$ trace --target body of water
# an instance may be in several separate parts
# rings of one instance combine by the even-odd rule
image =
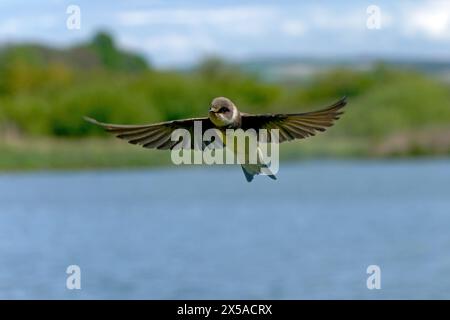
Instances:
[[[33,298],[84,299],[108,298],[121,299],[333,299],[450,298],[450,162],[446,160],[384,162],[360,161],[321,161],[282,165],[276,182],[264,177],[257,177],[249,185],[238,167],[182,167],[148,170],[0,174],[0,298],[24,299]],[[78,265],[81,270],[81,290],[67,290],[66,285],[68,265]],[[378,265],[381,271],[381,289],[369,290],[366,285],[369,265]]]

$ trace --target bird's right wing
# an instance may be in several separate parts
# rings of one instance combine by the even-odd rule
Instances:
[[[85,116],[85,120],[89,122],[102,127],[107,131],[113,133],[117,137],[125,140],[132,144],[136,144],[148,148],[163,149],[161,150],[171,149],[180,142],[181,138],[177,141],[172,141],[172,133],[177,129],[185,129],[190,133],[191,141],[191,147],[193,146],[194,136],[194,122],[201,122],[202,128],[202,135],[208,129],[213,128],[213,125],[209,119],[210,118],[194,118],[170,121],[153,124],[139,125],[123,125],[104,123]]]

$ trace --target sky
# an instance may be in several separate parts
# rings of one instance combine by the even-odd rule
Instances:
[[[256,1],[252,0],[210,1],[113,0],[103,1],[72,0],[0,0],[0,44],[25,41],[40,42],[60,47],[88,40],[97,30],[106,30],[112,33],[120,47],[140,52],[156,67],[168,67],[191,65],[206,56],[216,55],[231,60],[244,60],[256,58],[312,57],[327,58],[375,57],[401,59],[417,59],[450,60],[450,1],[440,0],[422,0],[324,1]],[[70,15],[66,12],[69,5],[77,5],[80,10],[80,29],[67,29],[66,22]]]

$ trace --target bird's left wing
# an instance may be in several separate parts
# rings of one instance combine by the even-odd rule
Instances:
[[[163,149],[161,150],[171,149],[178,144],[181,139],[177,141],[172,141],[172,133],[177,129],[185,129],[190,133],[191,141],[191,147],[193,146],[194,136],[194,126],[195,122],[200,122],[202,126],[202,134],[208,129],[213,128],[213,125],[208,118],[194,118],[170,121],[152,124],[140,125],[123,125],[104,123],[85,116],[85,120],[89,122],[102,127],[107,131],[113,133],[117,137],[125,140],[132,144],[136,144],[148,148]]]
[[[268,142],[271,141],[270,129],[279,129],[279,143],[296,139],[302,139],[310,136],[314,136],[318,131],[321,132],[325,131],[327,127],[331,127],[334,123],[336,119],[337,121],[343,113],[342,109],[346,104],[346,99],[345,97],[334,104],[324,109],[317,111],[303,113],[287,114],[258,114],[254,115],[248,114],[242,114],[241,127],[244,131],[252,128],[256,130],[263,129],[268,129]]]

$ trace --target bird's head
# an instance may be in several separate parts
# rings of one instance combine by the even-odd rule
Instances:
[[[236,122],[238,117],[239,113],[236,107],[232,101],[227,98],[223,97],[216,97],[211,103],[209,111],[209,117],[215,126],[220,127],[228,126]]]

